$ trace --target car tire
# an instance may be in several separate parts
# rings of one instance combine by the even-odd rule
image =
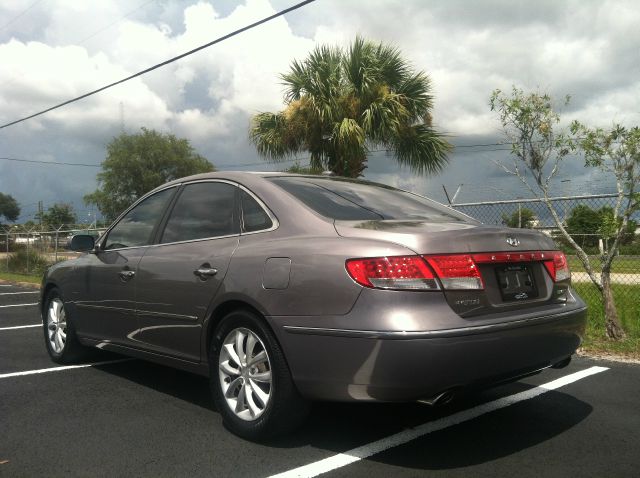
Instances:
[[[63,298],[58,289],[53,288],[47,294],[42,311],[42,316],[44,337],[47,350],[52,360],[57,363],[62,364],[69,364],[78,362],[87,357],[88,349],[80,344],[75,333],[72,321],[67,313]]]
[[[291,431],[301,424],[308,413],[309,405],[300,395],[292,380],[290,371],[282,351],[272,332],[263,320],[248,310],[237,310],[224,317],[215,329],[210,352],[210,381],[212,392],[217,409],[221,414],[228,429],[242,438],[257,441],[275,437]]]

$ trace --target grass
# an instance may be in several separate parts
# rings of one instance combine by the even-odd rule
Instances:
[[[628,337],[623,341],[613,341],[606,338],[605,331],[603,306],[600,293],[592,283],[575,283],[572,285],[588,305],[588,320],[585,340],[583,346],[585,352],[621,355],[631,358],[640,359],[640,285],[634,285],[612,284],[613,292],[619,317]]]
[[[622,256],[615,258],[612,264],[612,273],[635,273],[640,274],[640,256]],[[567,255],[568,261],[571,271],[577,272],[581,272],[585,271],[583,264],[576,255]],[[595,272],[599,272],[601,263],[599,257],[593,255],[589,257],[591,263],[594,268]]]
[[[14,273],[0,271],[0,280],[4,280],[14,282],[24,282],[36,284],[40,284],[42,279],[42,275],[30,275]]]

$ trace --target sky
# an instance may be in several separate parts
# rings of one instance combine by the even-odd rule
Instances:
[[[418,176],[399,166],[386,153],[371,153],[365,178],[401,187],[444,201],[443,185],[452,192],[462,183],[457,202],[504,200],[527,195],[517,180],[498,167],[494,161],[511,161],[502,147],[467,146],[504,142],[497,116],[489,110],[489,96],[496,87],[508,92],[513,85],[528,91],[547,91],[559,99],[571,94],[571,103],[560,108],[564,125],[575,118],[591,126],[611,127],[614,122],[629,126],[640,125],[640,3],[635,0],[498,1],[440,0],[317,0],[303,8],[143,76],[73,104],[0,131],[0,158],[79,163],[89,166],[48,165],[0,159],[0,192],[12,195],[22,207],[20,222],[33,218],[40,200],[46,208],[57,202],[72,203],[81,221],[91,222],[94,211],[83,203],[82,196],[97,189],[96,176],[110,140],[121,132],[136,133],[143,126],[185,138],[220,170],[281,170],[293,163],[274,165],[261,160],[248,138],[249,118],[256,113],[283,109],[283,88],[277,75],[287,71],[293,59],[303,59],[317,44],[347,46],[357,35],[395,45],[416,69],[428,73],[432,82],[434,124],[456,146],[446,170],[436,176]],[[293,5],[296,0],[3,0],[0,4],[0,124],[4,124],[72,98],[132,74]],[[613,193],[613,184],[600,172],[584,166],[581,158],[572,158],[563,164],[555,192],[563,195]],[[307,156],[300,154],[300,164],[306,164]]]

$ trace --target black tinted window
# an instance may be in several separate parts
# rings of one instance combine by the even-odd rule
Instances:
[[[186,186],[178,198],[165,227],[161,242],[175,242],[230,235],[237,233],[236,221],[234,220],[235,198],[236,187],[230,184],[213,182],[203,182]]]
[[[273,224],[269,216],[266,212],[260,205],[251,195],[242,190],[241,195],[242,214],[243,222],[243,232],[252,232],[271,228]]]
[[[436,221],[464,221],[468,220],[465,216],[426,198],[387,186],[379,184],[346,179],[281,177],[270,179],[323,216],[338,220],[410,219]]]
[[[170,188],[159,192],[149,197],[140,203],[123,217],[109,233],[104,244],[104,249],[113,249],[127,247],[141,246],[150,244],[153,238],[151,236],[155,227],[161,218],[170,199],[175,192],[175,188]]]

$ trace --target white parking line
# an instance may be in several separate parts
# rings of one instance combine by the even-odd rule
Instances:
[[[0,296],[14,295],[27,294],[39,294],[39,292],[27,291],[29,292],[16,292],[0,293]]]
[[[6,327],[0,328],[0,331],[4,331],[11,330],[29,328],[38,327],[42,327],[42,324],[36,324],[32,325],[26,325],[20,326]]]
[[[85,368],[103,365],[119,363],[134,360],[130,358],[126,358],[122,359],[107,361],[97,362],[85,364],[65,366],[48,368],[32,370],[2,374],[0,374],[0,379],[7,378],[29,375],[63,371],[72,369]]]
[[[595,374],[608,370],[608,368],[595,366],[588,369],[568,375],[529,390],[495,400],[454,414],[434,421],[425,423],[415,428],[409,429],[340,454],[269,477],[271,478],[314,477],[345,466],[432,433],[473,419],[485,414],[507,407],[516,403],[534,398],[548,392]]]
[[[28,303],[26,304],[18,304],[4,305],[0,305],[0,308],[16,307],[29,306],[38,305],[38,303]]]

